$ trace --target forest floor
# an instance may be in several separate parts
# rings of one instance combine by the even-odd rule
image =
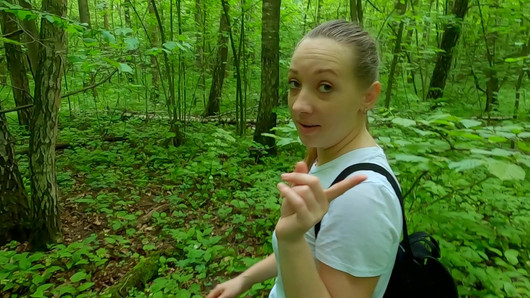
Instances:
[[[263,149],[253,143],[250,136],[240,138],[234,135],[232,127],[213,124],[193,123],[187,128],[185,145],[176,148],[170,145],[171,135],[162,119],[147,122],[137,116],[122,120],[119,114],[100,115],[97,123],[92,116],[62,117],[58,143],[69,144],[57,152],[58,181],[60,192],[62,239],[46,252],[26,252],[26,245],[14,242],[0,248],[0,263],[5,264],[0,270],[0,297],[68,297],[87,297],[100,296],[119,286],[120,294],[135,297],[203,297],[217,283],[234,276],[272,252],[270,238],[279,213],[279,200],[276,188],[281,173],[290,171],[295,162],[303,158],[303,147],[297,143],[293,128],[285,125],[278,133],[283,146],[276,157],[265,157]],[[526,273],[530,268],[529,256],[521,251],[529,246],[530,232],[524,228],[530,221],[530,210],[524,198],[530,191],[528,177],[530,166],[530,123],[499,123],[493,130],[475,120],[462,119],[449,115],[435,115],[424,122],[395,117],[375,119],[374,133],[385,149],[404,189],[415,187],[410,204],[412,217],[410,225],[437,235],[445,258],[441,260],[450,267],[463,295],[471,297],[491,295],[523,296],[530,291],[530,282]],[[250,297],[267,296],[273,280],[252,287],[246,295]],[[19,153],[27,146],[27,132],[15,130]],[[29,176],[27,155],[20,155],[19,164],[26,183]],[[430,171],[421,186],[414,186],[414,180],[425,170]],[[516,139],[515,147],[508,142],[513,134]],[[438,133],[442,128],[447,130],[441,139]],[[495,131],[498,138],[491,138],[490,131]],[[504,176],[496,174],[500,168]]]

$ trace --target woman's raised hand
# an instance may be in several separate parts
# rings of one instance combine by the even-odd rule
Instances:
[[[212,291],[208,294],[207,298],[234,298],[238,296],[249,289],[249,287],[242,276],[238,276],[223,283],[216,285]]]
[[[283,183],[278,183],[278,188],[283,198],[281,209],[281,216],[276,226],[276,236],[279,241],[296,241],[303,237],[304,233],[320,221],[329,208],[329,203],[336,198],[348,190],[366,179],[366,175],[357,175],[353,177],[347,178],[340,182],[325,190],[322,187],[318,178],[312,175],[309,175],[307,165],[303,162],[298,162],[295,167],[295,171],[291,173],[282,174],[282,180],[290,184],[290,186]]]

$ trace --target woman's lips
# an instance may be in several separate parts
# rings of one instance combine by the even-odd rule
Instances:
[[[298,124],[299,132],[303,134],[311,134],[318,130],[320,127],[320,125],[308,124],[298,122]]]

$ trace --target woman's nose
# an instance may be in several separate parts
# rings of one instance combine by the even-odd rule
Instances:
[[[311,96],[310,92],[307,92],[303,87],[296,95],[292,96],[291,100],[293,100],[292,109],[292,111],[296,113],[296,114],[305,113],[311,113],[313,109],[311,101]]]

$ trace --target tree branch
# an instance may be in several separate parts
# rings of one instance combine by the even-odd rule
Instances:
[[[101,81],[93,85],[85,87],[81,89],[67,93],[61,96],[61,98],[65,98],[73,95],[87,91],[87,90],[95,88],[101,85],[105,82],[109,80],[117,71],[117,69],[115,69],[111,74]]]
[[[25,105],[9,109],[3,110],[0,111],[0,114],[3,114],[16,111],[28,108],[33,107],[33,104],[27,104],[29,105]]]

